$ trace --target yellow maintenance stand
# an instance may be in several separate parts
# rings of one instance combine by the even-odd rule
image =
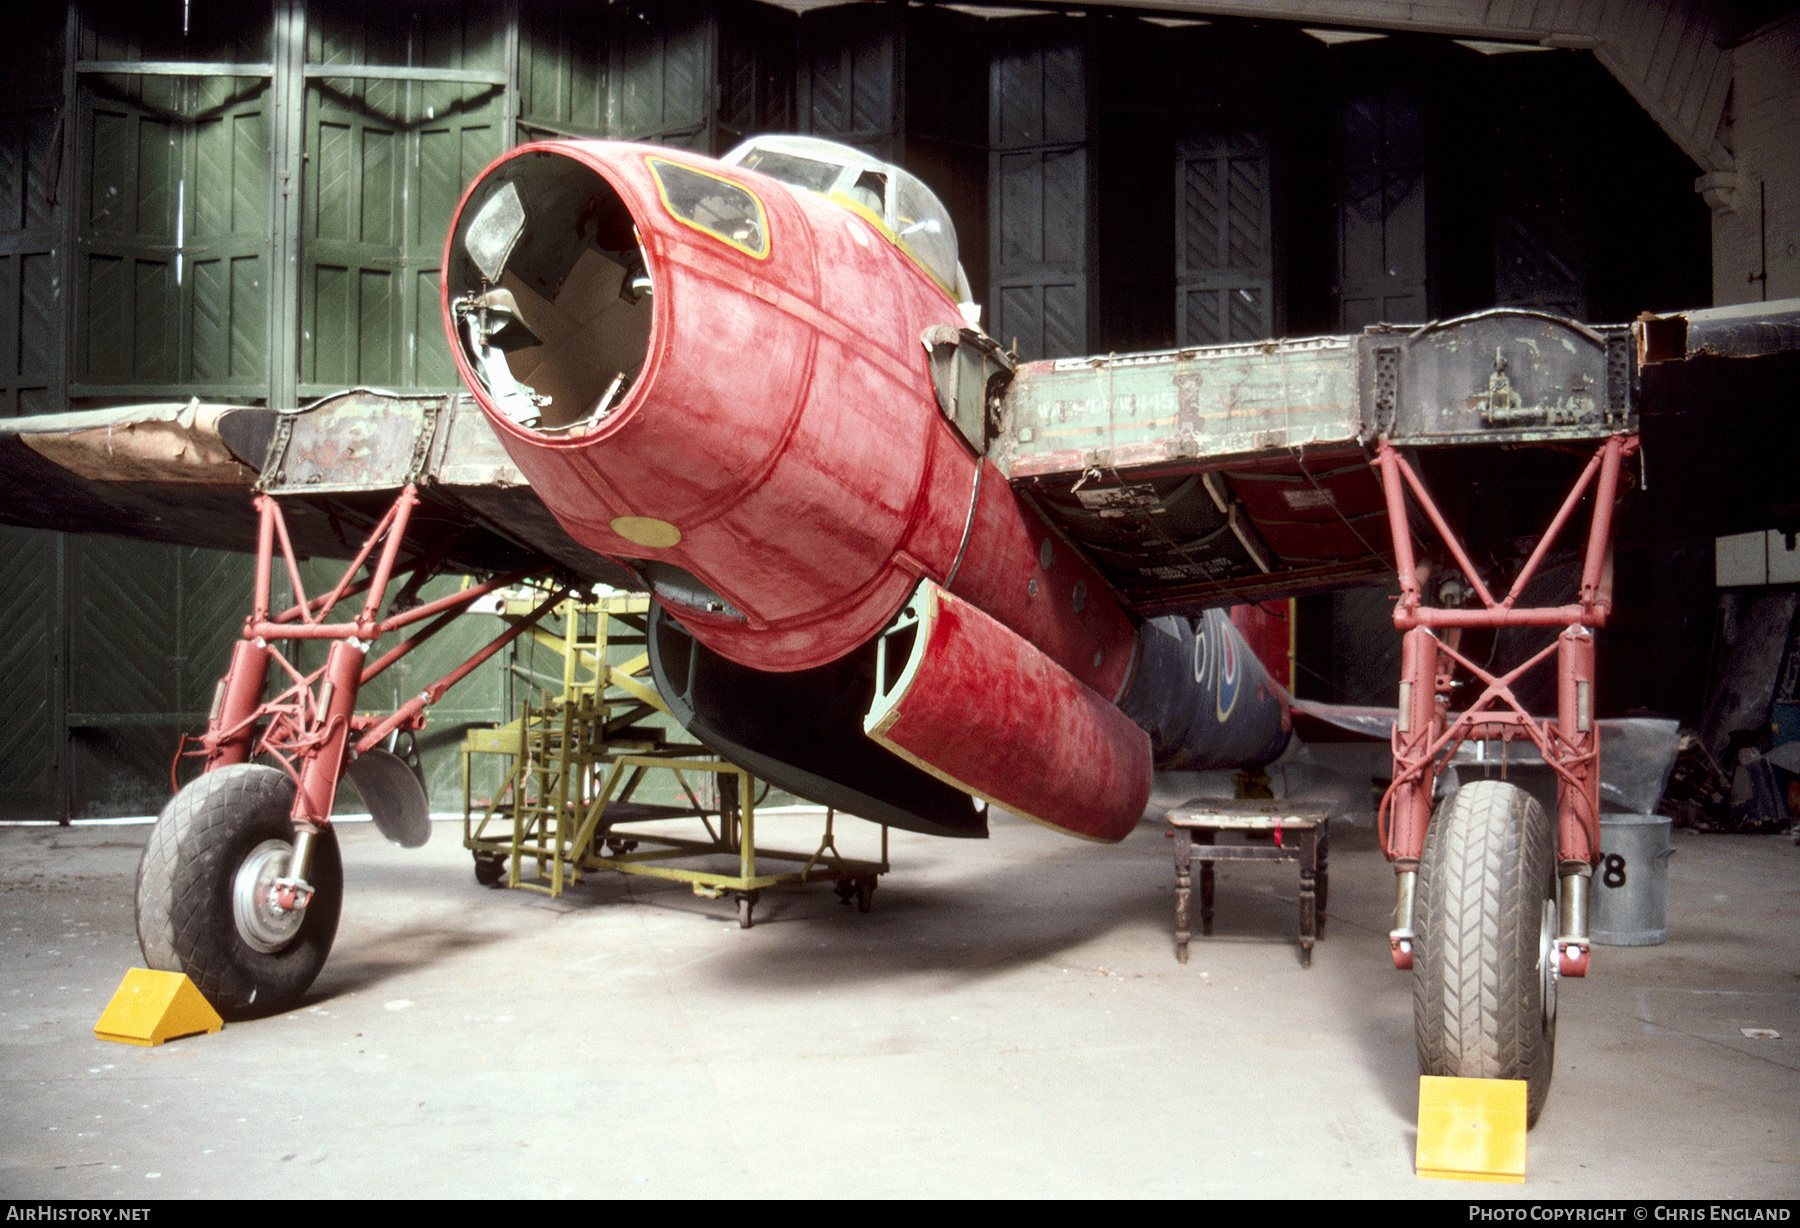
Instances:
[[[560,692],[552,679],[535,678],[518,720],[496,729],[470,731],[463,744],[464,844],[474,855],[476,877],[485,884],[542,891],[554,897],[585,872],[607,869],[686,882],[702,897],[734,896],[740,925],[748,929],[762,889],[783,884],[833,881],[840,898],[868,911],[877,878],[888,870],[888,832],[882,826],[880,862],[846,859],[836,849],[831,810],[816,850],[802,853],[755,847],[756,778],[698,744],[672,740],[673,719],[650,681],[646,630],[650,598],[617,594],[560,606],[561,634],[535,627],[529,638],[561,660]],[[476,755],[504,756],[506,778],[491,800],[477,804],[472,793]],[[523,597],[503,603],[503,616],[522,617],[539,598]],[[799,869],[775,874],[759,871],[759,862],[799,863]],[[723,856],[736,858],[736,874],[699,867],[702,861],[717,866]],[[638,800],[641,789],[677,799],[661,802]],[[645,789],[646,783],[660,779],[666,787]]]

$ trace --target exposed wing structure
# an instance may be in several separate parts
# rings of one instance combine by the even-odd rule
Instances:
[[[1540,529],[1571,472],[1556,447],[1632,429],[1628,328],[1590,326],[1527,310],[1497,309],[1440,323],[1332,337],[1023,364],[1004,395],[1003,432],[995,457],[1017,491],[1035,502],[1103,571],[1128,608],[1141,615],[1196,612],[1207,607],[1290,596],[1391,579],[1395,566],[1387,505],[1372,459],[1376,439],[1416,451],[1440,498],[1456,502],[1454,519],[1495,539]],[[1466,444],[1546,445],[1521,452]]]

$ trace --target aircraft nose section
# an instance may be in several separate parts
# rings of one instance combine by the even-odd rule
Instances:
[[[531,437],[579,435],[605,425],[625,408],[647,365],[654,328],[656,280],[625,193],[599,166],[567,151],[526,147],[492,166],[468,191],[451,226],[444,272],[445,321],[462,375],[491,417]]]

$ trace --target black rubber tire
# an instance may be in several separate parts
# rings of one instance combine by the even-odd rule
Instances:
[[[474,853],[474,876],[480,885],[495,888],[506,886],[509,875],[508,858],[501,854]]]
[[[153,828],[139,867],[136,896],[138,936],[150,968],[185,973],[226,1019],[254,1018],[288,1009],[307,991],[325,963],[336,933],[343,899],[343,869],[335,831],[327,826],[315,841],[309,881],[315,890],[297,930],[279,948],[265,953],[246,939],[234,914],[233,897],[238,869],[269,840],[292,845],[293,831],[289,816],[294,794],[293,780],[277,769],[259,765],[232,765],[203,775],[182,789],[163,810]]]
[[[1478,781],[1463,787],[1442,802],[1429,828],[1419,871],[1413,921],[1417,944],[1414,965],[1415,1030],[1421,1074],[1523,1080],[1527,1083],[1527,1123],[1535,1123],[1547,1097],[1553,1071],[1556,999],[1554,938],[1557,924],[1555,830],[1539,803],[1517,787],[1500,781]]]

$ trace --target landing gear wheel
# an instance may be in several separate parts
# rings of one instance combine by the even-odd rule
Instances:
[[[505,855],[497,853],[478,853],[474,853],[474,874],[479,884],[491,887],[503,887],[508,876],[507,859]]]
[[[235,764],[201,776],[182,789],[163,810],[151,832],[137,876],[136,909],[140,946],[150,968],[185,973],[223,1017],[241,1019],[276,1013],[294,1004],[312,983],[325,962],[335,936],[343,895],[343,870],[335,832],[328,826],[315,839],[309,881],[314,893],[304,910],[282,909],[270,898],[274,882],[288,873],[294,835],[289,815],[294,795],[293,780],[275,768]]]
[[[1499,781],[1479,781],[1463,787],[1442,803],[1429,828],[1419,871],[1413,926],[1418,937],[1414,965],[1415,1030],[1421,1074],[1523,1080],[1527,1083],[1527,1125],[1535,1123],[1547,1096],[1553,1071],[1557,967],[1554,944],[1558,923],[1555,832],[1541,805],[1517,787]]]

